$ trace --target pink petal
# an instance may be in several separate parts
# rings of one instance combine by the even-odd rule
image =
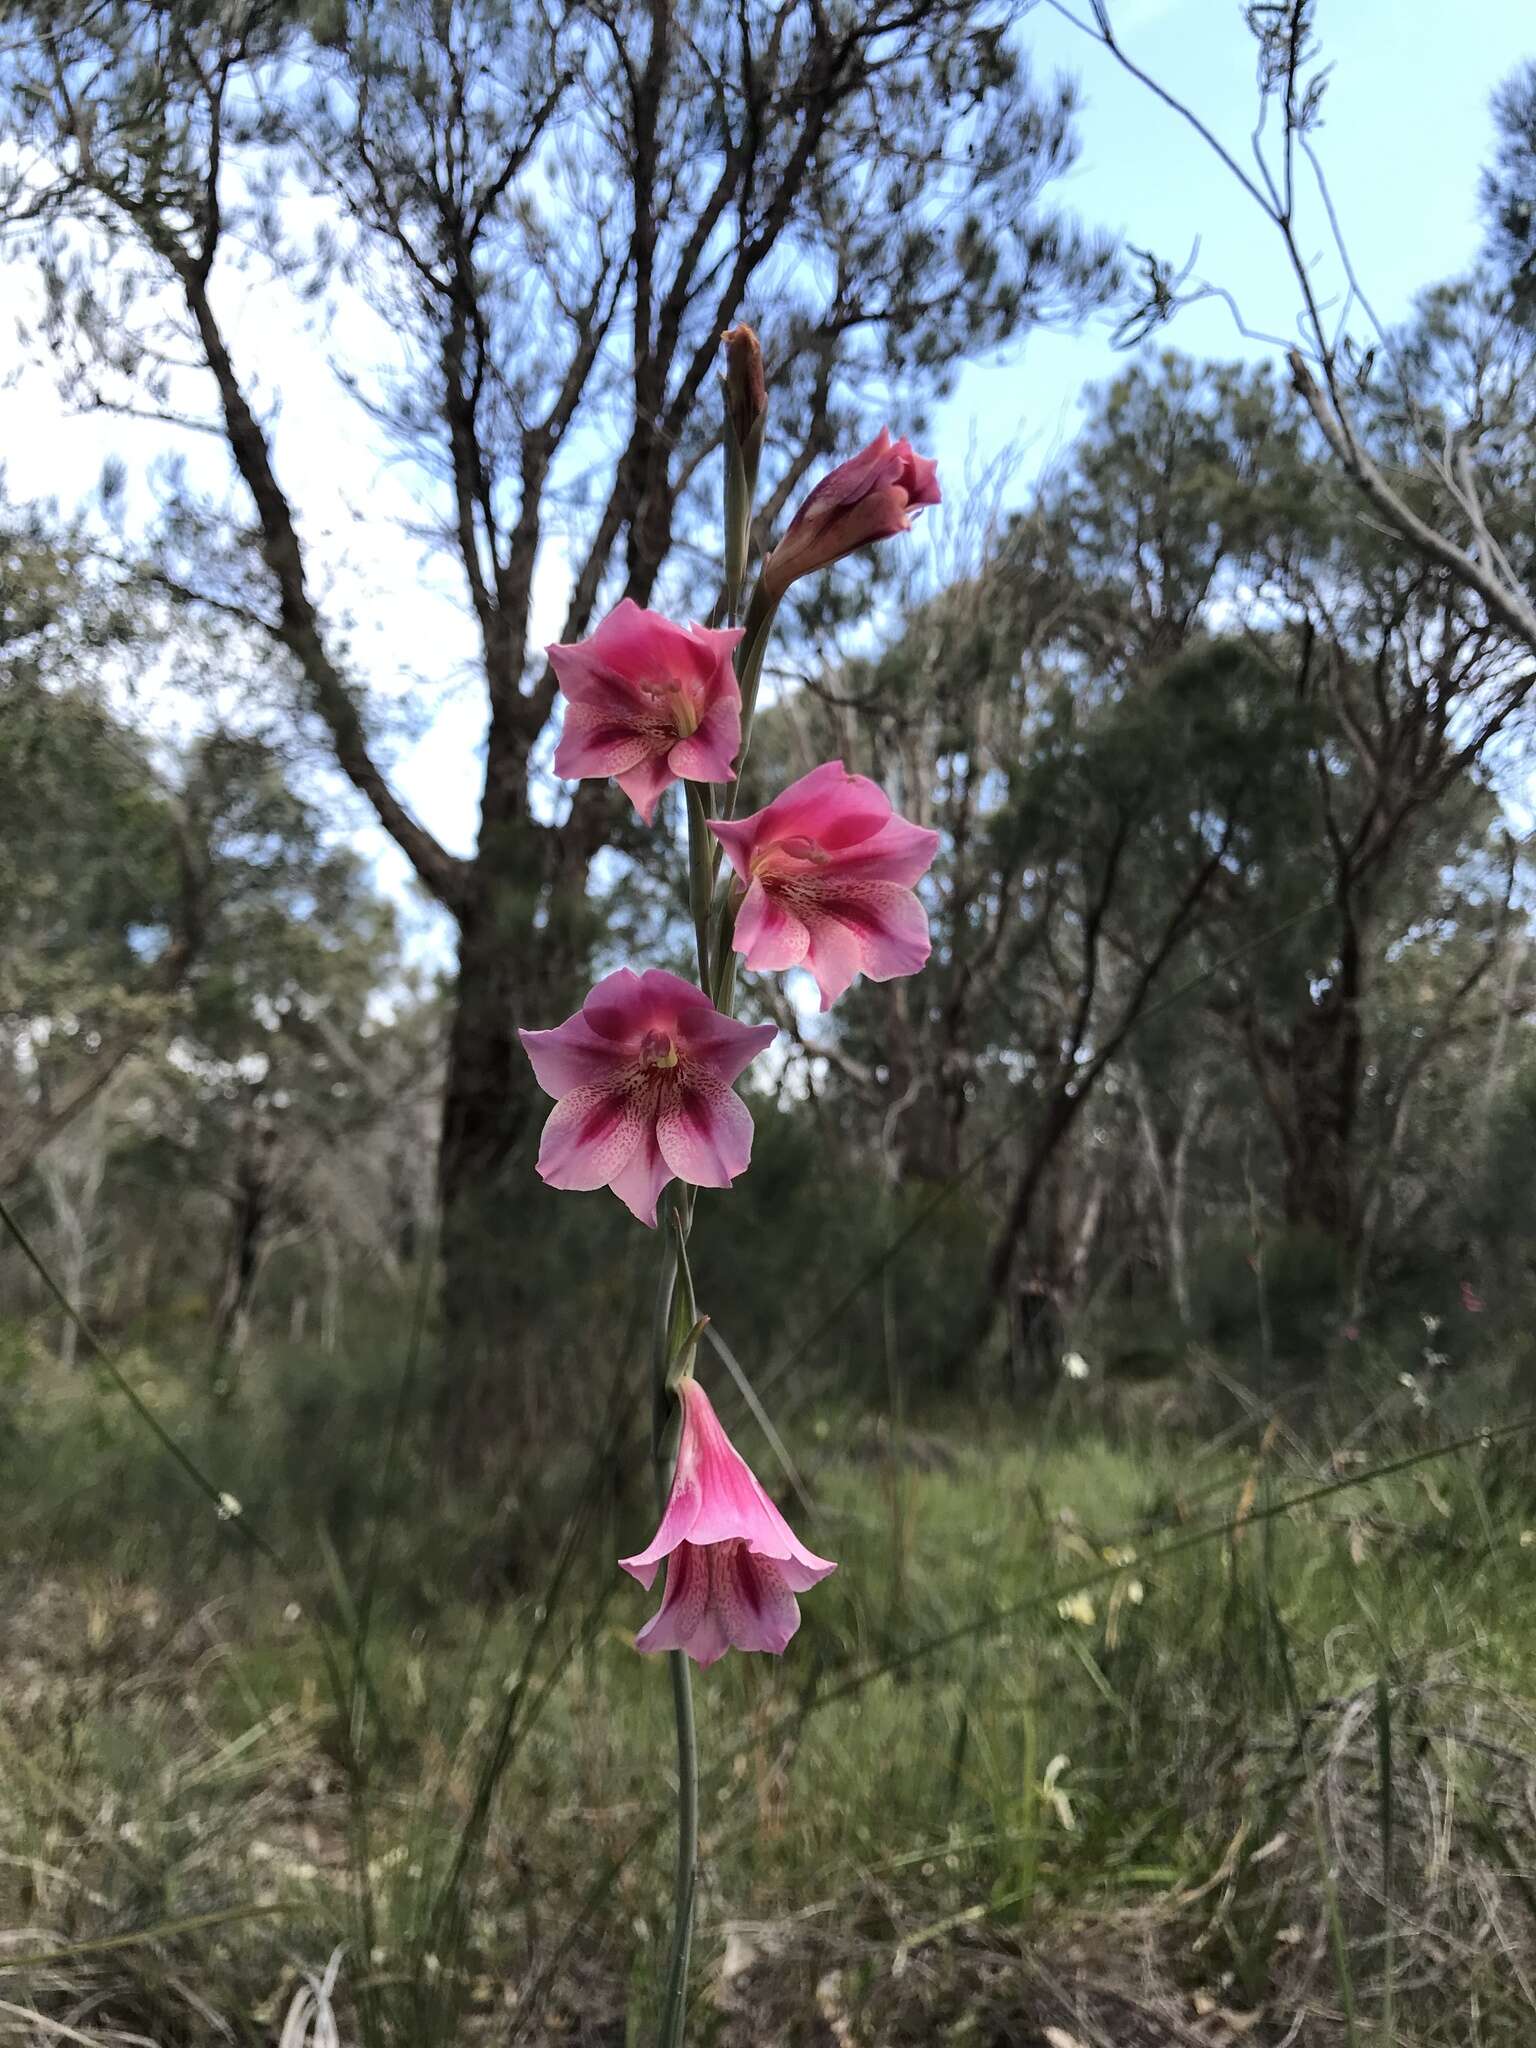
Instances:
[[[737,821],[711,820],[708,828],[721,844],[735,872],[744,879],[749,879],[751,856],[756,844],[758,819],[764,814],[760,813],[746,819]]]
[[[781,1566],[793,1590],[805,1590],[837,1568],[833,1562],[818,1557],[801,1544],[724,1430],[703,1387],[693,1379],[682,1382],[678,1393],[684,1404],[684,1427],[675,1484],[696,1487],[699,1504],[688,1531],[689,1540],[701,1544],[741,1538],[756,1555],[769,1558]]]
[[[707,705],[695,734],[676,742],[667,757],[674,773],[686,779],[716,783],[734,780],[734,762],[741,740],[740,692],[731,673],[729,691],[719,688]]]
[[[858,944],[860,970],[871,980],[879,982],[916,973],[929,958],[931,944],[927,914],[914,892],[888,880],[847,882],[840,877],[826,885],[819,900],[824,915],[850,930]]]
[[[737,912],[732,948],[744,956],[746,965],[755,971],[781,972],[802,964],[811,939],[806,925],[786,906],[777,893],[770,893],[759,879],[753,879]]]
[[[623,1063],[612,1043],[595,1032],[584,1014],[580,1011],[561,1025],[547,1030],[520,1030],[518,1035],[532,1065],[539,1086],[557,1099],[584,1085],[611,1080]]]
[[[679,741],[668,753],[668,764],[675,776],[681,779],[702,783],[723,784],[735,780],[735,772],[732,763],[734,751],[726,752],[713,747],[702,737],[702,728],[700,733]]]
[[[568,1191],[587,1191],[607,1186],[629,1161],[654,1113],[653,1098],[647,1089],[586,1085],[571,1091],[556,1103],[545,1125],[536,1169],[547,1184]]]
[[[582,704],[569,703],[553,764],[556,775],[566,779],[606,778],[628,772],[659,749],[651,737],[609,714],[597,712]]]
[[[710,629],[690,622],[685,628],[675,629],[680,636],[674,655],[676,672],[689,674],[713,694],[717,691],[734,697],[739,712],[740,699],[732,659],[734,651],[744,637],[744,628]]]
[[[815,978],[820,992],[820,1008],[824,1014],[848,988],[862,969],[862,949],[859,939],[840,920],[818,909],[816,913],[806,912],[811,941],[804,964]]]
[[[699,1553],[704,1547],[742,1543],[755,1557],[771,1561],[790,1594],[806,1591],[837,1568],[801,1544],[724,1431],[702,1386],[691,1378],[679,1386],[683,1423],[677,1463],[667,1505],[654,1539],[643,1551],[620,1561],[623,1568],[649,1588],[661,1561],[672,1554]],[[670,1573],[664,1611],[673,1601],[674,1576]],[[683,1646],[647,1641],[646,1647]]]
[[[583,1002],[580,1014],[597,1035],[617,1047],[634,1050],[651,1027],[653,1003],[646,986],[649,976],[643,977],[625,967],[606,976],[595,985]]]
[[[855,502],[882,484],[895,482],[901,474],[901,458],[892,443],[888,428],[883,427],[864,449],[835,468],[815,485],[797,513],[792,527],[810,514]]]
[[[642,822],[647,825],[652,824],[658,799],[676,778],[669,766],[665,752],[658,751],[614,778],[633,804]]]
[[[664,1091],[656,1120],[657,1139],[664,1159],[679,1178],[696,1186],[724,1188],[749,1167],[754,1129],[749,1110],[732,1089],[701,1064],[690,1060],[678,1068],[671,1087]]]
[[[733,763],[740,746],[741,734],[741,703],[740,694],[733,671],[728,671],[729,687],[718,688],[707,702],[695,737],[726,759],[727,763]]]
[[[678,1041],[690,1069],[701,1065],[720,1083],[727,1085],[735,1081],[753,1059],[772,1043],[777,1034],[775,1025],[749,1026],[711,1009],[707,1015],[691,1011],[679,1020]]]
[[[647,1589],[651,1586],[660,1563],[689,1538],[703,1502],[696,1469],[680,1452],[678,1463],[663,1516],[651,1543],[638,1553],[618,1560],[620,1567]]]
[[[721,1611],[712,1598],[687,1647],[687,1653],[701,1669],[706,1669],[720,1660],[731,1646],[724,1629]]]
[[[915,507],[933,506],[941,503],[941,493],[937,476],[937,460],[917,456],[903,440],[897,446],[906,450],[909,460],[909,472],[905,483],[910,503]]]
[[[604,618],[587,643],[606,665],[629,681],[650,682],[667,675],[689,676],[700,683],[710,684],[723,673],[732,675],[729,657],[742,638],[741,629],[712,630],[692,625],[680,625],[625,598]]]
[[[604,664],[629,681],[649,681],[667,671],[672,623],[638,605],[632,598],[624,597],[600,622],[587,643]]]
[[[555,673],[557,684],[569,707],[579,705],[593,715],[627,722],[638,716],[642,703],[630,681],[617,673],[598,651],[595,639],[568,645],[553,644],[544,649]]]
[[[636,1648],[644,1652],[686,1649],[691,1643],[709,1604],[711,1574],[708,1555],[683,1542],[668,1566],[664,1596],[660,1608],[636,1635]],[[648,1587],[654,1575],[654,1565],[650,1576],[643,1581]]]
[[[720,1016],[708,995],[693,983],[666,970],[647,969],[640,978],[645,1000],[649,1007],[647,1028],[680,1029],[686,1026],[694,1027]]]
[[[661,1193],[674,1176],[661,1154],[653,1125],[648,1125],[641,1141],[628,1161],[608,1183],[611,1190],[641,1223],[655,1229],[657,1222],[657,1207]]]
[[[793,783],[751,820],[741,821],[755,826],[754,849],[800,835],[812,839],[829,852],[844,849],[874,835],[893,814],[890,802],[878,785],[866,777],[849,773],[841,761],[827,761]]]
[[[729,1643],[740,1650],[782,1654],[800,1624],[799,1606],[779,1567],[769,1559],[754,1557],[742,1543],[717,1546],[711,1554],[711,1604],[720,1617],[721,1628]]]
[[[893,814],[882,828],[850,849],[837,853],[825,872],[828,877],[849,877],[867,881],[885,881],[911,887],[931,866],[940,845],[940,835]]]

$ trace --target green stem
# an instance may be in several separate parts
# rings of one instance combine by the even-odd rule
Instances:
[[[658,2039],[659,2048],[682,2048],[686,2021],[689,1966],[694,1918],[697,1867],[699,1779],[697,1748],[690,1673],[686,1652],[674,1651],[668,1654],[676,1725],[678,1764],[678,1837],[674,1895],[673,1939]]]
[[[697,950],[700,985],[707,993],[711,987],[711,964],[710,911],[714,890],[716,856],[719,850],[718,843],[707,830],[707,790],[689,780],[684,783],[689,843],[689,890]]]
[[[673,1193],[658,1297],[654,1355],[653,1460],[659,1503],[664,1514],[682,1428],[678,1383],[690,1374],[702,1323],[698,1314],[687,1250],[695,1188],[680,1183]],[[658,2033],[658,2048],[683,2048],[688,2003],[689,1967],[695,1911],[698,1846],[699,1770],[690,1670],[685,1652],[668,1653],[676,1729],[678,1768],[678,1835],[671,1950]],[[725,1015],[733,1008],[736,963],[730,949],[732,918],[728,889],[715,912],[719,845],[707,827],[717,793],[690,781],[685,783],[689,852],[689,895],[696,942],[699,985]],[[745,566],[761,432],[745,457],[728,442],[726,508],[728,542],[724,611],[734,622]],[[725,816],[734,816],[769,632],[776,607],[759,581],[748,607],[737,672],[742,701],[742,734],[735,781],[725,800]]]
[[[777,600],[768,597],[760,577],[749,603],[744,624],[744,636],[739,648],[737,672],[742,702],[741,725],[742,739],[736,762],[736,778],[729,787],[725,800],[725,816],[729,819],[735,816],[754,724],[756,703],[770,631],[777,608]]]
[[[686,1245],[692,1219],[693,1188],[679,1186],[673,1196],[658,1299],[653,1419],[653,1459],[658,1500],[664,1510],[672,1479],[679,1437],[680,1407],[675,1390],[678,1379],[690,1372],[699,1326]],[[698,1829],[698,1759],[690,1675],[686,1653],[674,1651],[668,1654],[675,1716],[678,1760],[678,1835],[672,1941],[657,2048],[682,2048],[687,2007],[689,1962],[694,1919]]]

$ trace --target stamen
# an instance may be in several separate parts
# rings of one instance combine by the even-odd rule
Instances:
[[[646,1064],[657,1069],[668,1070],[675,1068],[679,1061],[679,1053],[669,1034],[663,1031],[652,1029],[645,1034],[641,1047],[641,1057]]]
[[[830,857],[817,840],[805,835],[795,835],[780,842],[780,850],[793,858],[810,862],[816,865],[825,865]]]

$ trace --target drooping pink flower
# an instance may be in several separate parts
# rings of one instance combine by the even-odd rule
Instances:
[[[1486,1305],[1483,1299],[1477,1294],[1470,1281],[1463,1278],[1460,1282],[1460,1300],[1462,1309],[1467,1313],[1476,1314],[1483,1312]]]
[[[878,982],[918,972],[930,954],[928,916],[913,887],[934,860],[940,836],[898,816],[882,790],[869,778],[849,773],[840,761],[830,761],[799,779],[762,810],[744,819],[709,823],[747,889],[736,916],[733,946],[753,970],[782,971],[801,964],[814,974],[826,1012],[860,972]]]
[[[648,1590],[663,1559],[668,1565],[662,1605],[636,1636],[636,1648],[648,1652],[683,1650],[701,1666],[712,1664],[730,1648],[781,1654],[800,1624],[797,1596],[837,1569],[800,1543],[722,1427],[704,1390],[690,1377],[677,1388],[683,1408],[681,1439],[671,1489],[658,1531],[647,1549],[619,1563]]]
[[[556,1029],[519,1031],[540,1086],[557,1100],[544,1129],[536,1170],[550,1186],[570,1190],[612,1189],[640,1220],[654,1228],[659,1194],[674,1176],[698,1186],[725,1188],[749,1165],[753,1134],[751,1114],[730,1085],[775,1036],[774,1026],[749,1027],[719,1012],[700,989],[665,971],[621,969],[596,984],[577,1013]]]
[[[763,566],[763,584],[766,593],[776,602],[796,579],[830,565],[859,548],[910,529],[912,511],[941,502],[935,461],[917,456],[904,438],[893,442],[884,427],[863,451],[841,464],[813,488]]]
[[[556,774],[570,779],[615,778],[649,825],[661,793],[676,779],[722,784],[735,778],[733,764],[741,739],[741,698],[731,659],[742,632],[675,624],[625,598],[586,641],[546,647],[567,707],[554,763]]]

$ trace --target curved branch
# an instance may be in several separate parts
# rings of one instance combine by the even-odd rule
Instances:
[[[405,853],[419,879],[438,902],[456,912],[465,891],[466,863],[449,853],[397,798],[372,757],[350,684],[330,658],[306,583],[302,550],[288,500],[276,478],[266,438],[244,394],[198,267],[177,251],[172,260],[219,393],[231,456],[256,505],[263,557],[276,582],[280,609],[274,635],[298,660],[343,772],[371,805],[381,825]]]

